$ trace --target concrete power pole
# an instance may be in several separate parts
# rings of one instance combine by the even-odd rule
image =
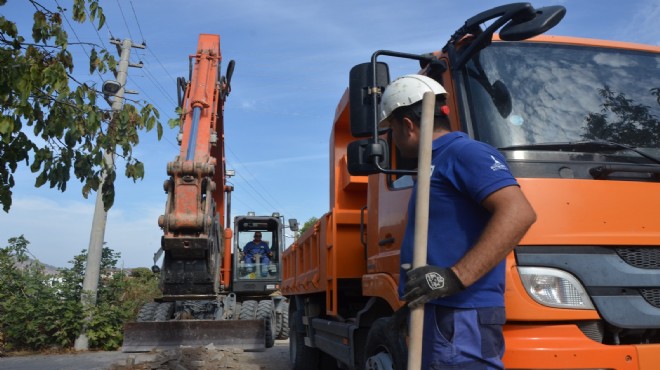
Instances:
[[[106,176],[105,170],[102,174],[101,183],[98,188],[88,250],[87,262],[82,290],[81,300],[84,308],[93,307],[96,303],[98,286],[107,214],[104,207],[101,190]],[[142,67],[142,63],[134,64],[129,62],[131,48],[145,48],[144,44],[135,45],[129,38],[121,41],[117,39],[111,39],[111,43],[116,45],[120,54],[120,59],[116,73],[116,81],[106,81],[103,86],[103,94],[114,96],[111,107],[113,115],[122,110],[125,94],[137,93],[125,89],[127,78],[128,67]],[[75,341],[74,348],[78,351],[88,350],[88,338],[86,334],[87,327],[84,327],[82,332]],[[109,168],[114,166],[114,160],[113,153],[106,151],[104,155],[105,165]]]

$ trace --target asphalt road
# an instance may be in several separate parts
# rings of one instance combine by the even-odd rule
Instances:
[[[44,355],[33,355],[4,357],[0,358],[0,369],[5,370],[99,370],[150,368],[139,366],[154,363],[158,358],[158,353],[133,353],[111,352],[81,352],[72,354]],[[231,367],[235,370],[245,369],[272,370],[287,370],[291,368],[289,362],[289,340],[277,340],[273,347],[262,352],[244,352],[235,354],[236,360],[240,363],[239,367]]]

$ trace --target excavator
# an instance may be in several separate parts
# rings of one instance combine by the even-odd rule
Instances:
[[[163,231],[161,246],[154,256],[153,273],[159,273],[162,296],[140,308],[136,322],[125,323],[122,352],[140,352],[176,348],[180,346],[201,346],[212,344],[217,347],[232,347],[247,350],[262,350],[274,346],[274,339],[288,339],[288,302],[279,292],[282,277],[280,265],[285,239],[285,227],[295,231],[299,228],[295,219],[289,219],[289,226],[284,226],[284,217],[277,212],[264,216],[258,216],[251,212],[246,215],[235,217],[233,232],[231,226],[231,193],[234,187],[226,180],[235,173],[226,168],[224,141],[224,104],[231,91],[231,79],[235,64],[232,59],[228,64],[225,76],[221,75],[220,35],[200,34],[196,53],[189,56],[189,80],[177,78],[177,89],[180,112],[180,131],[177,138],[181,147],[179,155],[167,165],[168,178],[163,185],[167,195],[165,214],[159,217],[158,224]],[[258,231],[271,252],[269,258],[257,254],[256,259],[246,262],[241,248],[250,236]],[[162,256],[162,266],[156,265]]]

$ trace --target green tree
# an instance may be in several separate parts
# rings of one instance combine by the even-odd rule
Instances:
[[[130,277],[125,271],[116,269],[117,264],[121,257],[120,253],[114,251],[108,247],[104,247],[102,253],[96,305],[89,308],[90,311],[83,314],[82,305],[78,311],[78,316],[82,321],[82,317],[91,317],[91,321],[87,323],[87,333],[90,348],[106,350],[115,350],[121,346],[123,337],[123,323],[130,321],[134,321],[141,306],[160,295],[158,288],[158,276],[145,268],[150,274],[140,272],[136,278]],[[81,296],[88,251],[82,250],[80,254],[75,256],[70,262],[73,267],[59,271],[63,279],[61,293],[67,301],[79,301]]]
[[[57,276],[45,275],[43,264],[29,260],[28,242],[24,236],[9,239],[9,245],[0,249],[0,346],[8,350],[39,350],[52,347],[67,348],[72,346],[81,329],[84,317],[92,317],[87,330],[90,348],[109,350],[115,350],[121,345],[123,336],[122,329],[125,322],[135,320],[139,307],[161,294],[158,288],[158,276],[147,269],[139,269],[133,278],[122,271],[115,268],[121,255],[107,247],[103,250],[101,266],[103,273],[99,281],[97,305],[90,308],[91,312],[84,312],[80,299],[85,266],[87,258],[85,249],[71,260],[71,267],[60,270]]]
[[[318,220],[319,219],[315,217],[311,217],[311,218],[307,220],[299,230],[299,234],[302,235],[305,231],[313,226]]]
[[[46,275],[44,271],[44,266],[37,261],[30,261],[28,257],[28,248],[29,242],[21,236],[16,238],[11,238],[7,247],[0,249],[0,338],[2,338],[2,346],[9,350],[25,349],[32,350],[38,350],[55,346],[60,347],[68,347],[72,345],[75,338],[81,327],[79,315],[82,307],[79,303],[79,299],[73,300],[64,299],[60,294],[61,283],[52,276]]]
[[[151,270],[145,267],[132,269],[127,279],[123,289],[121,299],[123,303],[124,309],[130,313],[129,317],[133,320],[137,317],[139,310],[145,303],[152,302],[154,298],[162,296],[159,286],[160,274],[153,273]]]
[[[74,0],[71,11],[60,7],[49,9],[37,1],[28,0],[34,9],[30,41],[18,28],[16,23],[0,14],[0,204],[7,213],[12,203],[12,189],[16,184],[13,175],[20,164],[26,164],[36,175],[35,187],[40,187],[47,183],[52,187],[64,192],[72,174],[83,183],[82,193],[86,198],[93,189],[98,191],[102,172],[106,171],[107,177],[102,187],[106,209],[111,207],[114,199],[115,168],[104,168],[103,151],[124,157],[126,163],[125,176],[134,180],[141,179],[144,174],[143,164],[132,155],[132,148],[139,143],[138,132],[142,130],[150,131],[156,126],[159,140],[162,135],[162,124],[158,121],[159,113],[151,104],[144,104],[139,108],[127,102],[116,115],[98,105],[102,94],[98,85],[80,82],[73,77],[74,60],[67,34],[63,27],[63,20],[70,18],[79,23],[89,21],[99,29],[103,27],[105,18],[98,0]],[[89,74],[113,71],[117,62],[107,49],[89,44]],[[0,6],[4,6],[7,0],[0,0]]]

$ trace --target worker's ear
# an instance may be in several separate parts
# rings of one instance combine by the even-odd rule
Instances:
[[[418,127],[411,119],[406,116],[404,116],[402,120],[403,128],[404,128],[404,132],[409,134],[413,133],[415,129],[418,129]]]

